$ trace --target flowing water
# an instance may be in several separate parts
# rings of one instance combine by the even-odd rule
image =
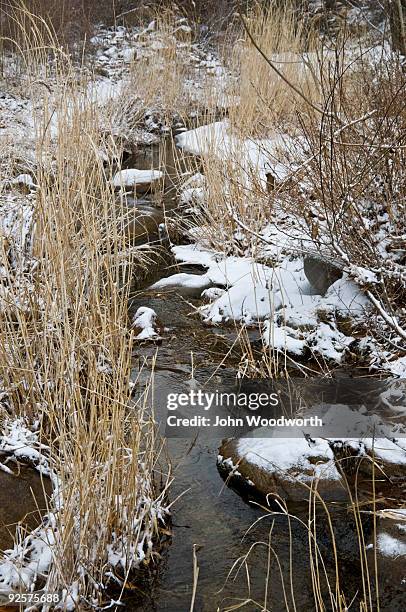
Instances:
[[[300,609],[306,611],[315,609],[309,553],[308,530],[298,520],[279,515],[272,516],[253,502],[247,503],[224,484],[216,468],[216,461],[221,440],[200,435],[195,439],[167,438],[167,450],[174,469],[174,482],[171,488],[171,500],[179,497],[172,509],[172,537],[155,578],[150,585],[150,592],[140,605],[128,600],[127,609],[163,612],[187,612],[191,605],[193,581],[193,548],[195,544],[199,570],[194,612],[214,612],[252,597],[257,603],[247,603],[242,609],[249,611],[260,610],[265,601],[274,612]],[[204,326],[193,311],[200,301],[182,297],[173,292],[156,293],[145,289],[138,292],[131,305],[132,312],[145,305],[154,309],[167,331],[161,346],[140,346],[136,353],[141,362],[156,355],[154,379],[154,406],[156,419],[161,425],[167,416],[166,400],[169,392],[187,392],[195,382],[209,390],[234,388],[238,351],[231,351],[235,337],[233,331]],[[356,599],[361,590],[361,583],[356,526],[351,516],[342,509],[335,511],[332,507],[333,524],[341,565],[340,576],[345,586],[347,600]],[[172,145],[169,140],[165,148],[168,176],[166,181],[167,191],[162,201],[169,211],[176,208],[173,185],[177,185]],[[326,561],[333,569],[332,545],[326,519],[322,517],[318,534],[318,544]],[[391,587],[387,594],[384,587],[381,591],[381,610],[395,610],[402,597],[396,598]],[[252,549],[247,565],[242,564],[239,573],[227,576],[236,561]],[[308,510],[305,503],[288,509],[307,523]],[[142,160],[135,160],[135,167],[148,167],[153,158],[162,160],[162,154],[152,152],[143,159],[147,166],[141,166]],[[170,261],[170,268],[162,267],[156,278],[177,272]],[[366,520],[363,526],[366,538],[371,537],[371,524]],[[272,554],[268,557],[268,546],[271,531]],[[320,588],[326,594],[326,580],[322,578]],[[334,575],[328,574],[334,589]],[[223,362],[224,355],[229,351],[229,357]],[[197,268],[186,271],[200,273]]]
[[[286,516],[272,516],[253,502],[244,500],[224,484],[216,468],[216,461],[221,440],[199,436],[195,439],[167,438],[167,448],[174,470],[175,479],[171,489],[171,500],[181,496],[172,509],[172,537],[155,578],[149,586],[148,596],[138,605],[130,600],[127,609],[150,612],[188,612],[192,596],[193,574],[193,545],[197,546],[199,570],[195,612],[212,612],[248,598],[250,589],[254,599],[263,603],[268,584],[268,608],[276,612],[295,609],[312,610],[314,606],[307,530],[296,518],[289,522]],[[205,328],[198,319],[190,314],[197,301],[189,303],[175,293],[158,294],[142,290],[132,305],[133,309],[146,304],[154,309],[164,325],[170,328],[157,352],[154,380],[154,406],[156,420],[162,424],[167,414],[166,401],[168,392],[180,393],[189,391],[192,373],[190,356],[193,351],[194,379],[207,390],[235,388],[235,372],[231,358],[226,365],[218,366],[224,353],[216,350],[216,343],[224,341],[224,337],[212,328]],[[360,585],[359,557],[356,528],[351,516],[341,509],[335,512],[331,509],[347,597],[355,597]],[[325,559],[333,569],[332,547],[326,520],[322,516],[318,533],[318,544]],[[244,564],[238,575],[226,578],[235,561],[247,553],[253,547],[249,562],[249,584]],[[139,346],[136,359],[152,358],[156,351],[156,347]],[[289,507],[290,511],[306,522],[308,509],[305,503]],[[273,554],[269,561],[267,545],[271,529]],[[251,612],[262,609],[250,602],[243,609]],[[371,536],[371,524],[364,523],[366,537]],[[330,575],[331,584],[334,585],[334,576]],[[322,579],[322,590],[327,589]],[[257,519],[261,520],[251,529]]]

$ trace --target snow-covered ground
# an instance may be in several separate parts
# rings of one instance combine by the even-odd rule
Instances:
[[[302,355],[306,348],[312,353],[337,362],[341,361],[354,338],[345,335],[336,328],[335,315],[341,314],[361,321],[368,316],[369,304],[355,283],[346,277],[335,282],[324,296],[314,294],[303,272],[303,262],[299,259],[286,258],[274,268],[258,263],[251,257],[228,257],[195,245],[173,247],[173,252],[177,261],[190,264],[198,264],[207,267],[207,271],[202,275],[180,273],[161,280],[153,285],[154,290],[170,286],[198,286],[202,289],[217,286],[224,290],[219,294],[205,294],[206,299],[211,295],[213,299],[198,309],[206,323],[217,324],[237,321],[246,325],[259,325],[266,345],[296,355]]]
[[[205,157],[212,156],[221,161],[229,161],[234,162],[236,168],[242,168],[247,181],[252,178],[257,176],[265,189],[267,184],[267,174],[271,172],[276,179],[283,179],[287,173],[287,168],[278,155],[278,150],[285,148],[287,143],[281,136],[276,134],[263,140],[253,139],[242,140],[232,132],[228,121],[219,121],[178,135],[176,140],[178,146],[188,153]]]
[[[231,256],[210,246],[210,239],[219,229],[204,226],[204,211],[210,192],[209,179],[199,173],[186,179],[180,191],[180,200],[190,212],[196,212],[203,225],[188,231],[193,245],[172,247],[175,258],[184,264],[200,264],[208,269],[198,280],[192,275],[175,275],[156,283],[153,287],[201,285],[203,291],[208,285],[219,288],[216,292],[203,295],[210,302],[200,307],[200,312],[206,323],[217,324],[233,321],[260,328],[265,345],[294,357],[307,356],[320,357],[330,364],[343,363],[350,354],[362,356],[362,362],[369,361],[371,369],[385,370],[397,376],[405,376],[405,357],[399,357],[377,345],[368,328],[376,314],[364,286],[377,281],[375,272],[342,262],[343,275],[332,284],[322,296],[309,282],[304,272],[303,259],[306,253],[328,260],[331,256],[328,242],[320,251],[320,240],[316,243],[298,220],[298,216],[286,210],[273,209],[266,226],[253,229],[240,220],[238,208],[234,203],[229,181],[242,180],[248,189],[259,181],[263,193],[266,193],[269,173],[278,181],[286,179],[298,166],[294,163],[288,166],[287,159],[292,148],[301,149],[302,143],[287,136],[276,135],[265,140],[243,139],[234,133],[228,121],[221,121],[186,132],[177,136],[177,146],[203,159],[216,159],[225,169],[223,175],[223,203],[225,216],[238,226],[233,236],[222,230],[227,241],[246,244],[246,256]],[[256,240],[256,253],[251,257],[249,244]],[[255,206],[251,196],[245,206]],[[350,326],[340,325],[343,320],[350,321]],[[229,176],[235,168],[238,178]],[[357,330],[356,337],[351,334],[351,329]],[[263,206],[261,198],[256,205]]]

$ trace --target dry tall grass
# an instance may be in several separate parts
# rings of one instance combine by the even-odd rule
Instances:
[[[161,116],[167,127],[171,127],[174,117],[187,122],[193,114],[215,111],[219,95],[212,77],[200,63],[206,56],[202,47],[199,43],[199,31],[196,23],[190,21],[176,8],[164,6],[152,12],[153,21],[137,35],[137,41],[142,47],[136,61],[132,65],[128,88],[129,95],[141,101],[141,106],[157,113]]]
[[[365,291],[373,304],[380,319],[378,325],[378,340],[389,331],[400,355],[405,352],[406,324],[403,307],[406,289],[404,271],[406,177],[405,172],[405,97],[406,79],[400,60],[394,55],[371,60],[371,53],[362,48],[355,58],[346,58],[345,48],[348,44],[345,39],[337,44],[334,62],[330,63],[323,86],[323,115],[316,121],[314,117],[303,118],[302,125],[307,157],[299,159],[292,183],[297,182],[297,188],[290,191],[290,209],[299,210],[303,226],[319,251],[331,254]]]
[[[303,572],[302,562],[295,557],[293,537],[300,530],[307,534],[308,544],[307,552],[308,556],[307,578],[309,585],[309,593],[313,598],[314,611],[332,610],[336,612],[344,612],[350,608],[371,612],[381,609],[379,592],[381,581],[379,571],[381,560],[376,546],[378,517],[375,494],[366,502],[358,497],[360,485],[357,476],[351,486],[347,481],[348,503],[340,508],[326,502],[318,490],[318,480],[315,476],[309,485],[303,485],[303,501],[308,497],[308,508],[302,507],[293,511],[289,509],[289,503],[276,494],[270,494],[264,505],[257,504],[265,512],[248,529],[247,534],[258,524],[271,523],[267,539],[254,542],[243,556],[235,561],[228,574],[226,581],[245,580],[247,584],[247,598],[229,598],[222,608],[225,612],[240,610],[259,610],[269,612],[276,604],[280,610],[297,610],[303,604],[302,595],[297,588],[296,572]],[[263,563],[265,578],[261,593],[251,585],[250,575],[258,561]],[[351,588],[345,581],[348,560],[340,552],[345,549],[346,539],[353,544],[352,579]],[[288,546],[288,555],[281,551],[281,542],[276,543],[277,533],[282,527],[288,535],[288,542],[282,544]],[[289,560],[289,567],[285,569],[279,555]],[[367,552],[367,542],[372,540],[374,544],[371,553]],[[283,601],[275,590],[281,584],[283,595]],[[338,522],[342,525],[337,531]]]
[[[232,49],[232,54],[225,54],[225,60],[237,76],[233,93],[239,99],[239,103],[230,107],[230,122],[244,136],[262,137],[274,132],[275,127],[287,129],[296,123],[296,115],[304,106],[303,98],[296,94],[286,81],[293,84],[309,102],[317,102],[320,98],[320,77],[315,67],[315,55],[320,46],[319,34],[301,20],[295,2],[279,3],[272,2],[266,7],[258,3],[243,17],[229,31],[230,40],[226,41],[226,49]],[[282,74],[283,78],[270,67],[254,46],[253,41],[274,64]]]
[[[315,32],[301,22],[293,3],[288,3],[282,7],[275,2],[264,8],[257,2],[246,17],[241,16],[230,26],[220,54],[229,70],[226,93],[228,104],[227,120],[228,126],[226,138],[216,136],[214,129],[202,135],[200,146],[203,152],[197,166],[191,165],[190,172],[201,170],[205,178],[205,203],[194,223],[202,227],[201,235],[214,247],[235,254],[256,253],[261,242],[257,234],[273,217],[278,194],[275,184],[273,165],[288,171],[291,163],[290,150],[294,145],[289,139],[299,137],[300,125],[298,118],[302,112],[313,117],[322,99],[321,84],[324,61],[320,61],[321,43]],[[270,59],[282,76],[278,75],[258,52],[258,48]],[[207,122],[216,120],[214,111],[205,118]],[[297,91],[292,90],[291,82]]]
[[[20,227],[26,242],[4,243],[1,254],[7,292],[2,300],[1,317],[0,371],[11,415],[25,415],[32,421],[40,420],[43,438],[50,447],[50,460],[54,473],[55,495],[51,501],[47,520],[53,535],[49,539],[51,562],[27,585],[53,592],[65,589],[65,597],[73,596],[74,606],[84,609],[108,601],[108,587],[125,589],[135,571],[154,557],[153,541],[158,538],[167,481],[164,474],[155,480],[159,447],[151,414],[146,411],[147,402],[132,402],[131,395],[132,333],[129,329],[127,310],[129,292],[134,275],[142,274],[147,261],[142,251],[129,243],[123,230],[124,208],[117,201],[110,180],[112,168],[104,167],[100,147],[108,148],[111,160],[119,157],[113,142],[101,142],[99,109],[88,93],[89,83],[80,79],[59,47],[51,29],[43,30],[44,22],[23,9],[18,22],[27,47],[22,50],[24,60],[30,67],[28,84],[34,73],[41,74],[53,56],[54,96],[46,94],[42,114],[34,118],[37,130],[35,191],[32,222]]]

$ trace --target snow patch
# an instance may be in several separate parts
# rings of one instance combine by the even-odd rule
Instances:
[[[339,331],[335,324],[335,314],[362,319],[368,311],[369,302],[354,282],[345,275],[331,286],[324,297],[312,293],[304,273],[302,260],[289,257],[285,257],[273,267],[258,263],[251,257],[236,257],[209,250],[195,244],[177,246],[172,249],[177,261],[205,266],[206,272],[197,278],[192,274],[176,274],[155,284],[154,288],[177,286],[202,286],[219,285],[227,288],[216,295],[210,293],[210,303],[200,306],[200,314],[207,323],[218,324],[231,321],[238,321],[248,325],[255,325],[264,320],[261,332],[265,345],[299,356],[308,348],[312,353],[331,361],[341,362],[354,338]],[[326,316],[332,320],[325,323]],[[324,317],[320,321],[320,312]]]
[[[229,121],[215,122],[177,135],[175,144],[186,152],[197,156],[214,157],[225,163],[230,162],[236,168],[243,169],[243,175],[259,178],[265,190],[267,186],[267,174],[271,172],[276,178],[281,179],[287,175],[286,165],[280,159],[279,149],[284,151],[286,147],[286,139],[276,134],[266,139],[242,139],[232,132]]]
[[[141,340],[156,340],[160,338],[157,327],[158,326],[157,315],[153,309],[148,307],[141,307],[137,309],[132,321],[132,326],[138,332],[134,339]]]
[[[377,546],[382,555],[388,557],[402,557],[406,556],[406,542],[394,537],[387,533],[382,533],[377,535]]]

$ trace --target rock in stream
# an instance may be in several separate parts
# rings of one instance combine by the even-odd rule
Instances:
[[[231,485],[238,490],[243,488],[243,493],[249,493],[250,488],[254,497],[266,498],[268,494],[293,502],[307,501],[309,497],[309,489],[315,476],[318,480],[317,489],[325,501],[341,501],[347,498],[347,492],[335,464],[334,455],[327,441],[319,438],[314,440],[307,439],[297,431],[298,437],[286,438],[261,438],[261,435],[266,436],[266,431],[259,429],[254,432],[255,438],[232,439],[224,441],[219,449],[218,466],[221,475],[229,480]]]

